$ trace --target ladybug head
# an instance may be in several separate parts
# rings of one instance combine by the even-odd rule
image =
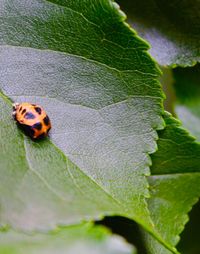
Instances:
[[[13,111],[16,111],[20,104],[18,103],[13,103],[12,107],[13,105]]]

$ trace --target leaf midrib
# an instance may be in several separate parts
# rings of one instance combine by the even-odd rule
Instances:
[[[64,104],[67,105],[71,105],[84,108],[86,109],[90,109],[96,111],[100,111],[104,109],[106,109],[113,106],[114,105],[120,105],[122,103],[129,102],[129,100],[136,98],[145,98],[156,99],[160,100],[160,97],[156,96],[151,96],[143,95],[145,96],[135,95],[128,95],[127,98],[124,99],[110,104],[108,104],[102,107],[97,108],[91,107],[77,103],[66,102],[58,99],[56,97],[52,97],[36,95],[26,95],[20,94],[22,95],[17,95],[5,94],[9,97],[21,97],[36,98],[42,98],[50,100],[54,100]]]
[[[158,75],[156,72],[155,74],[151,73],[143,72],[136,69],[124,69],[122,70],[115,67],[113,67],[105,63],[89,58],[88,58],[85,56],[80,55],[72,53],[70,53],[66,51],[55,50],[51,49],[39,48],[27,46],[22,46],[11,44],[0,44],[0,48],[8,48],[12,47],[13,48],[36,50],[40,51],[47,52],[55,53],[73,57],[82,59],[91,63],[94,63],[103,67],[105,67],[109,69],[110,70],[116,71],[120,76],[121,73],[132,72],[137,73],[148,76],[150,78],[148,79],[153,79],[157,80]],[[143,79],[142,77],[141,79]]]

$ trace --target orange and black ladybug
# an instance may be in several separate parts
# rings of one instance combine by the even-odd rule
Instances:
[[[49,118],[43,108],[38,105],[25,102],[23,103],[17,103],[13,104],[13,114],[14,118],[27,135],[34,139],[40,139],[48,135],[48,133],[51,128],[51,123]]]

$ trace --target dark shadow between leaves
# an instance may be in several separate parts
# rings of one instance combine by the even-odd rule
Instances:
[[[145,245],[141,234],[139,226],[135,222],[124,217],[119,216],[115,216],[113,217],[106,217],[102,220],[100,221],[96,221],[95,225],[103,225],[109,228],[112,232],[121,236],[125,238],[128,242],[132,244],[136,247],[137,251],[138,254],[147,254],[147,250],[145,249]]]
[[[189,214],[190,221],[187,223],[183,232],[180,236],[181,238],[179,243],[177,247],[179,251],[183,254],[199,254],[200,252],[200,200],[193,208],[191,212]]]

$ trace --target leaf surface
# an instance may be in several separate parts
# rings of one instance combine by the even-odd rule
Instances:
[[[17,232],[10,230],[11,231],[0,232],[0,254],[24,254],[28,253],[33,254],[47,254],[45,253],[53,254],[57,253],[62,254],[71,254],[75,253],[88,254],[99,254],[103,253],[108,254],[132,254],[136,253],[135,248],[130,245],[124,241],[121,237],[115,235],[111,235],[105,228],[98,226],[94,226],[91,224],[79,224],[81,225],[72,226],[60,229],[54,232],[47,234],[43,234],[41,233],[29,235],[24,233]]]
[[[162,109],[163,96],[157,78],[160,73],[155,64],[146,52],[148,46],[134,34],[124,22],[124,18],[114,3],[108,0],[60,1],[16,1],[0,1],[0,15],[2,22],[0,29],[0,87],[2,91],[1,98],[0,132],[1,160],[0,170],[2,175],[1,182],[0,202],[1,208],[0,219],[1,223],[25,230],[54,228],[57,224],[66,225],[79,222],[84,219],[98,218],[106,214],[120,214],[135,220],[156,235],[145,200],[149,195],[147,177],[149,173],[150,158],[148,154],[156,150],[157,129],[163,128]],[[53,126],[49,140],[33,142],[19,131],[10,116],[12,109],[8,98],[19,102],[26,101],[42,105],[49,114]]]
[[[200,36],[199,32],[200,24],[200,2],[197,0],[167,1],[151,0],[144,1],[134,0],[125,0],[127,1],[117,0],[123,10],[125,11],[128,16],[129,22],[142,38],[144,38],[151,44],[150,54],[163,66],[168,65],[173,66],[177,65],[186,66],[191,66],[200,61],[200,53],[199,44]]]

